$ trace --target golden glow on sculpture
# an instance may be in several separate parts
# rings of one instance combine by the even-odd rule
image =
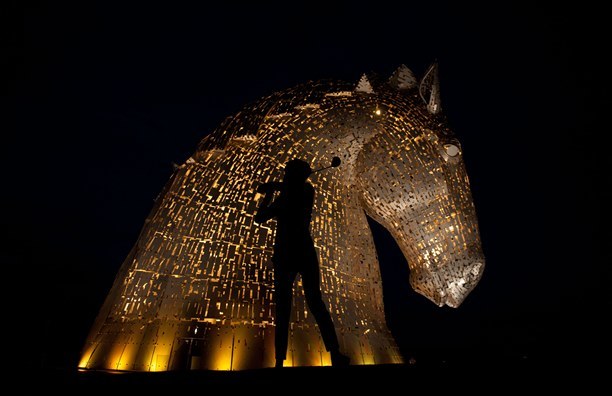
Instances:
[[[352,364],[401,363],[402,359],[385,322],[381,278],[373,238],[367,222],[366,213],[388,229],[400,246],[410,266],[410,283],[414,289],[439,305],[458,306],[479,280],[484,268],[476,216],[458,141],[453,137],[441,114],[436,66],[432,66],[419,85],[409,69],[402,65],[387,82],[372,82],[364,75],[356,86],[338,82],[312,82],[268,96],[225,120],[219,128],[202,140],[195,154],[175,170],[152,210],[133,249],[122,266],[86,342],[79,368],[150,371],[181,369],[234,370],[274,366],[274,316],[272,250],[276,223],[256,224],[253,219],[262,196],[255,192],[263,182],[281,180],[284,163],[293,158],[304,159],[314,168],[326,167],[333,156],[342,157],[342,165],[334,170],[314,174],[310,179],[316,191],[311,230],[321,264],[321,288],[337,331],[342,351],[351,357]],[[295,287],[287,366],[330,365],[330,359],[306,305],[299,277]]]

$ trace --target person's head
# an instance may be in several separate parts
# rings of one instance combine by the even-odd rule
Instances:
[[[298,159],[289,160],[285,165],[284,171],[285,173],[283,181],[290,183],[304,183],[309,176],[312,172],[312,170],[309,165],[309,164],[302,160]]]

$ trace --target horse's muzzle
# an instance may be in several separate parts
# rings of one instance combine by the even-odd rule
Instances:
[[[415,291],[423,295],[439,306],[445,305],[455,308],[459,307],[474,288],[480,279],[484,270],[485,264],[484,258],[480,257],[476,259],[466,260],[458,260],[441,266],[433,271],[425,269],[411,271],[410,280],[411,285]]]

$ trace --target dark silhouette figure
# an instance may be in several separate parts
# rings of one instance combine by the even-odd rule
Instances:
[[[318,324],[326,349],[330,352],[333,366],[348,365],[350,359],[340,353],[338,341],[331,317],[323,301],[319,285],[320,281],[319,263],[313,241],[309,230],[314,199],[314,187],[306,180],[313,173],[309,165],[301,160],[295,159],[286,163],[283,181],[266,183],[259,187],[258,192],[266,194],[255,217],[255,222],[262,223],[276,217],[277,227],[273,258],[275,285],[276,319],[275,345],[276,367],[282,367],[286,356],[288,340],[288,330],[292,301],[294,281],[298,273],[302,275],[302,282],[307,303]],[[278,198],[271,203],[274,191],[280,191]]]

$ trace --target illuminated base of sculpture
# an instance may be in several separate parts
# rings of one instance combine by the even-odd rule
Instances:
[[[192,324],[163,322],[156,325],[152,324],[140,330],[141,325],[120,323],[106,327],[102,340],[113,339],[113,342],[95,342],[88,346],[79,364],[80,369],[92,369],[134,371],[203,370],[241,370],[270,367],[275,365],[274,344],[274,326],[260,326],[202,323]],[[339,332],[340,349],[349,356],[353,365],[386,364],[398,364],[403,362],[397,351],[394,341],[372,331],[357,337],[351,333],[343,334]],[[326,351],[317,327],[310,325],[300,326],[294,323],[290,331],[289,344],[285,366],[331,366],[330,354]],[[388,339],[388,343],[384,345],[379,344],[381,339]],[[109,337],[113,332],[115,337]]]

